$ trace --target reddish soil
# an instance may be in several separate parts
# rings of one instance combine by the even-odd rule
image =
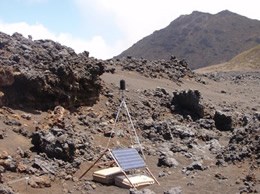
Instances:
[[[115,74],[106,73],[102,75],[102,79],[107,87],[114,89],[114,94],[118,96],[117,87],[120,79],[125,79],[127,84],[126,97],[139,99],[137,90],[152,89],[159,87],[165,88],[169,92],[184,89],[196,89],[200,91],[204,102],[212,104],[217,108],[225,106],[234,108],[239,112],[247,113],[253,110],[260,110],[260,95],[259,80],[247,80],[240,84],[237,84],[232,81],[226,80],[216,82],[207,78],[203,78],[207,84],[198,83],[189,78],[181,79],[183,83],[177,84],[169,80],[163,79],[153,79],[144,77],[137,73],[131,72],[116,71]],[[223,167],[215,165],[214,156],[207,150],[203,148],[204,142],[200,142],[201,149],[197,149],[197,155],[204,159],[204,164],[208,168],[203,171],[196,171],[187,176],[181,170],[190,164],[192,160],[180,154],[174,154],[174,158],[179,162],[179,166],[175,168],[162,168],[157,166],[158,156],[147,156],[146,162],[149,168],[158,179],[160,186],[156,184],[145,187],[159,194],[173,187],[181,187],[182,193],[196,193],[211,194],[224,193],[228,194],[233,193],[239,193],[241,187],[245,187],[243,179],[251,173],[251,163],[247,161],[235,164],[227,165]],[[95,189],[90,191],[78,190],[85,181],[92,181],[92,173],[98,168],[93,168],[82,180],[74,179],[74,181],[70,180],[61,180],[56,178],[51,182],[52,186],[48,188],[37,189],[26,186],[25,180],[19,181],[19,179],[28,175],[20,173],[7,172],[3,174],[3,178],[4,182],[9,184],[13,189],[21,194],[35,193],[40,194],[54,194],[71,193],[76,194],[87,193],[104,194],[102,193],[125,194],[130,192],[126,189],[124,189],[114,186],[108,186],[98,183],[94,183]],[[4,151],[11,155],[15,155],[18,146],[25,150],[33,147],[29,139],[12,131],[12,126],[8,126],[2,122],[6,117],[18,119],[29,130],[34,131],[36,126],[46,126],[50,120],[50,114],[46,112],[40,112],[21,110],[14,110],[8,111],[8,108],[0,108],[0,131],[4,131],[6,135],[5,139],[0,139],[0,153]],[[107,114],[106,105],[107,97],[101,96],[99,102],[92,109],[100,114]],[[104,147],[109,139],[100,134],[93,134],[95,144]],[[254,188],[259,192],[260,190],[260,171],[258,167],[253,169],[257,183]],[[91,164],[90,162],[84,162],[73,177],[79,177]],[[68,113],[68,117],[75,123],[75,130],[84,130],[84,127],[77,125],[75,116],[78,112],[73,113]],[[226,145],[229,139],[228,135],[220,138],[221,145]],[[23,113],[28,113],[32,116],[31,120],[20,118]],[[83,107],[78,111],[85,115],[88,108]],[[167,176],[158,177],[160,172],[165,172]],[[127,139],[120,139],[123,144],[129,143]],[[154,147],[161,146],[154,143]],[[223,179],[217,178],[220,174]]]

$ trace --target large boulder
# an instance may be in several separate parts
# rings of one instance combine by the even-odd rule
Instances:
[[[204,106],[200,103],[201,97],[201,95],[199,91],[197,90],[184,90],[186,91],[174,92],[173,93],[173,97],[171,103],[171,107],[172,111],[180,114],[186,116],[190,115],[193,119],[193,120],[197,120],[198,119],[203,118],[204,114]]]
[[[52,108],[57,105],[62,105],[66,107],[84,105],[93,105],[98,99],[101,88],[101,81],[100,76],[104,71],[105,62],[89,57],[88,51],[80,54],[76,54],[73,49],[69,48],[51,40],[37,40],[33,41],[24,37],[20,34],[16,33],[10,36],[0,32],[0,91],[4,93],[4,100],[0,97],[1,104],[14,106],[15,105],[32,106],[37,108],[44,109]]]
[[[231,114],[226,113],[221,111],[216,111],[214,117],[215,124],[216,128],[222,131],[228,131],[232,129],[232,124],[233,122]]]

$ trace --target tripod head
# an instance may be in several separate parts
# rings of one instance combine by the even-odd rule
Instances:
[[[122,91],[126,89],[125,82],[126,81],[122,79],[121,81],[120,79],[120,90],[122,90]]]
[[[125,81],[126,80],[121,79],[123,80],[120,80],[120,89],[119,90],[122,96],[122,99],[124,99],[124,92],[126,88]]]

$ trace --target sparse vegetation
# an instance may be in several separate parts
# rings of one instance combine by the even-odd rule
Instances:
[[[219,72],[221,71],[225,72],[230,71],[260,71],[260,45],[257,45],[257,46],[242,53],[236,56],[228,62],[223,63],[202,68],[196,70],[197,73]]]

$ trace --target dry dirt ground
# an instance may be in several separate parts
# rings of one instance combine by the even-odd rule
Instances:
[[[101,77],[107,87],[114,88],[119,85],[119,80],[123,79],[126,80],[127,91],[125,93],[128,98],[139,98],[137,90],[152,89],[159,87],[165,88],[170,93],[175,90],[188,89],[196,89],[200,91],[204,101],[213,104],[216,108],[225,106],[229,107],[231,106],[240,112],[249,112],[253,110],[260,110],[260,84],[259,80],[247,80],[242,83],[238,84],[231,80],[216,81],[203,77],[206,84],[200,83],[188,78],[183,78],[181,83],[177,84],[169,80],[163,79],[153,79],[144,77],[137,73],[133,72],[126,72],[117,70],[115,74],[106,73]],[[156,177],[160,183],[160,186],[156,184],[145,187],[159,194],[173,187],[181,187],[182,193],[196,193],[211,194],[224,193],[228,194],[233,193],[239,193],[240,188],[244,186],[243,179],[250,174],[250,165],[247,161],[233,165],[221,166],[216,166],[211,154],[208,150],[198,149],[198,155],[204,158],[204,163],[209,169],[202,171],[197,171],[187,176],[182,172],[182,168],[190,164],[190,159],[180,154],[175,154],[174,157],[178,160],[180,165],[175,168],[161,168],[157,166],[158,156],[147,156],[146,162],[149,168]],[[76,189],[86,181],[92,180],[92,172],[98,168],[94,168],[80,181],[77,179],[92,163],[84,162],[74,176],[74,181],[54,179],[51,187],[47,188],[37,189],[26,186],[25,180],[18,181],[27,175],[9,172],[5,173],[3,178],[4,182],[8,182],[13,189],[21,194],[36,193],[40,194],[83,193],[91,193],[100,194],[107,193],[120,194],[129,193],[129,190],[120,188],[115,186],[108,186],[97,183],[93,183],[96,189],[85,191]],[[11,127],[3,124],[3,118],[10,117],[18,118],[22,124],[26,126],[29,130],[34,131],[36,126],[40,124],[44,125],[48,123],[48,112],[21,110],[16,110],[5,108],[0,109],[0,130],[5,131],[6,137],[0,140],[0,152],[7,151],[11,156],[17,151],[17,147],[21,147],[23,150],[30,149],[32,146],[29,139],[12,131]],[[106,107],[105,104],[107,99],[102,95],[99,102],[92,108],[96,111],[105,111]],[[99,134],[94,134],[94,144],[102,146],[107,142],[107,138]],[[255,177],[259,184],[254,187],[259,193],[260,187],[259,183],[260,177],[260,169],[254,169]],[[32,115],[32,120],[27,120],[20,117],[23,113],[28,113]],[[224,145],[228,143],[228,137],[221,137],[220,142]],[[75,119],[75,113],[71,113],[71,120]],[[162,177],[158,177],[163,171],[166,175]],[[77,130],[81,130],[80,126],[75,126]],[[219,173],[223,178],[216,178]],[[85,108],[80,111],[84,114]],[[113,93],[118,94],[117,89]],[[155,147],[160,145],[153,144]]]

